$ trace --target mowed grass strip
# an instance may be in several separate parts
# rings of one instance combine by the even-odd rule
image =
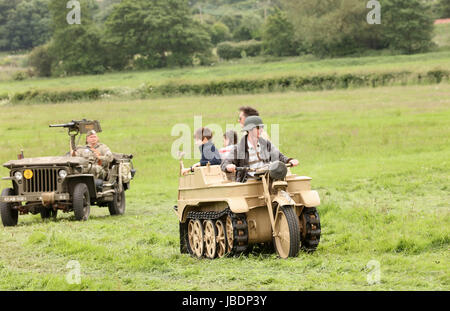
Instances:
[[[26,157],[65,154],[69,146],[68,137],[63,129],[49,129],[47,125],[86,117],[101,120],[104,131],[99,137],[115,151],[133,153],[138,173],[127,196],[128,206],[125,216],[109,217],[107,209],[92,207],[92,217],[85,223],[76,222],[71,214],[60,214],[57,220],[43,222],[39,215],[20,216],[18,227],[0,229],[0,289],[90,290],[359,290],[450,290],[449,267],[450,189],[448,185],[450,169],[450,88],[448,83],[434,86],[417,86],[354,90],[213,97],[187,97],[123,102],[102,100],[88,103],[2,107],[0,123],[0,163],[14,158],[23,147]],[[194,130],[194,116],[203,116],[203,125],[216,124],[225,129],[225,125],[236,123],[238,107],[251,104],[260,111],[270,135],[273,124],[279,124],[280,134],[279,147],[285,154],[300,159],[300,167],[293,169],[295,173],[313,177],[313,188],[319,190],[323,202],[319,209],[323,232],[319,248],[315,254],[301,254],[296,258],[281,261],[273,254],[252,253],[248,256],[215,260],[198,260],[179,253],[177,219],[171,209],[176,204],[177,190],[178,161],[171,157],[172,142],[180,136],[170,136],[174,124],[186,124]],[[69,260],[78,260],[81,266],[82,281],[79,285],[66,283]],[[380,263],[380,284],[369,285],[366,278],[374,269],[367,265],[373,259]],[[5,177],[9,171],[1,167],[0,174]],[[191,165],[197,159],[185,160],[185,165]],[[222,139],[216,136],[216,143],[220,148]],[[10,185],[1,181],[2,189]]]

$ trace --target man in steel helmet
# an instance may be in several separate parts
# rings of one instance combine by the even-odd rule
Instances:
[[[290,163],[294,166],[298,165],[299,161],[285,156],[269,141],[261,137],[264,125],[261,118],[258,116],[250,116],[246,118],[243,129],[246,133],[232,153],[228,157],[223,160],[221,167],[224,172],[232,173],[236,173],[236,167],[246,167],[254,169],[261,167],[267,163],[276,161],[280,161],[286,164]],[[239,171],[236,176],[236,181],[241,182],[245,182],[249,174],[251,178],[253,174]]]

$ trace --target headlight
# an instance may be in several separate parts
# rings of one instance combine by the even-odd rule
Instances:
[[[17,172],[15,172],[14,175],[15,179],[18,180],[22,180],[23,176],[23,174],[19,171]]]
[[[66,179],[67,174],[68,174],[66,170],[60,170],[58,174],[60,178],[64,179],[65,177]]]

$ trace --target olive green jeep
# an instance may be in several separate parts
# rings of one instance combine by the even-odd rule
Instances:
[[[17,226],[19,214],[40,214],[43,219],[52,217],[56,218],[58,210],[65,212],[74,212],[75,220],[88,220],[90,213],[90,206],[95,205],[108,208],[111,215],[120,215],[124,213],[126,205],[125,191],[130,189],[130,183],[134,176],[135,172],[132,161],[133,155],[113,153],[113,160],[107,169],[107,175],[105,179],[96,179],[93,174],[87,173],[94,162],[94,159],[81,157],[73,157],[70,152],[64,156],[32,158],[22,158],[6,162],[3,166],[10,170],[9,176],[1,179],[12,181],[12,186],[3,190],[0,197],[0,210],[3,226]],[[101,133],[99,121],[91,121],[83,120],[55,126],[68,128],[71,139],[71,147],[75,149],[75,137],[79,134],[84,134],[93,129]]]

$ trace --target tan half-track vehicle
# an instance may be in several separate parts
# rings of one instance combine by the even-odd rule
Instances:
[[[264,167],[254,171],[256,179],[249,179],[246,183],[234,182],[221,170],[220,166],[207,166],[194,168],[194,172],[179,178],[178,205],[174,207],[177,216],[179,220],[180,236],[180,251],[199,258],[205,257],[210,259],[248,252],[255,245],[274,247],[280,258],[296,257],[300,249],[309,252],[315,251],[320,241],[321,228],[319,216],[316,208],[321,202],[317,191],[311,190],[311,177],[293,175],[286,164],[278,161],[268,164]],[[246,168],[237,168],[238,171]]]
[[[3,226],[17,226],[19,214],[40,214],[43,219],[50,218],[56,218],[58,210],[65,212],[74,212],[75,220],[88,220],[90,212],[90,206],[95,205],[108,208],[111,215],[119,215],[124,213],[126,205],[125,191],[130,189],[130,183],[135,173],[132,162],[133,155],[129,155],[113,153],[113,160],[109,165],[106,179],[97,179],[90,173],[90,167],[95,163],[95,158],[73,157],[70,152],[64,156],[31,158],[24,158],[22,153],[19,159],[6,162],[3,166],[10,170],[9,176],[1,179],[12,181],[12,187],[3,190],[0,197],[0,210]],[[68,128],[71,139],[71,149],[75,150],[75,137],[79,134],[85,134],[91,130],[101,132],[99,121],[91,121],[83,120],[50,127],[63,127]]]

